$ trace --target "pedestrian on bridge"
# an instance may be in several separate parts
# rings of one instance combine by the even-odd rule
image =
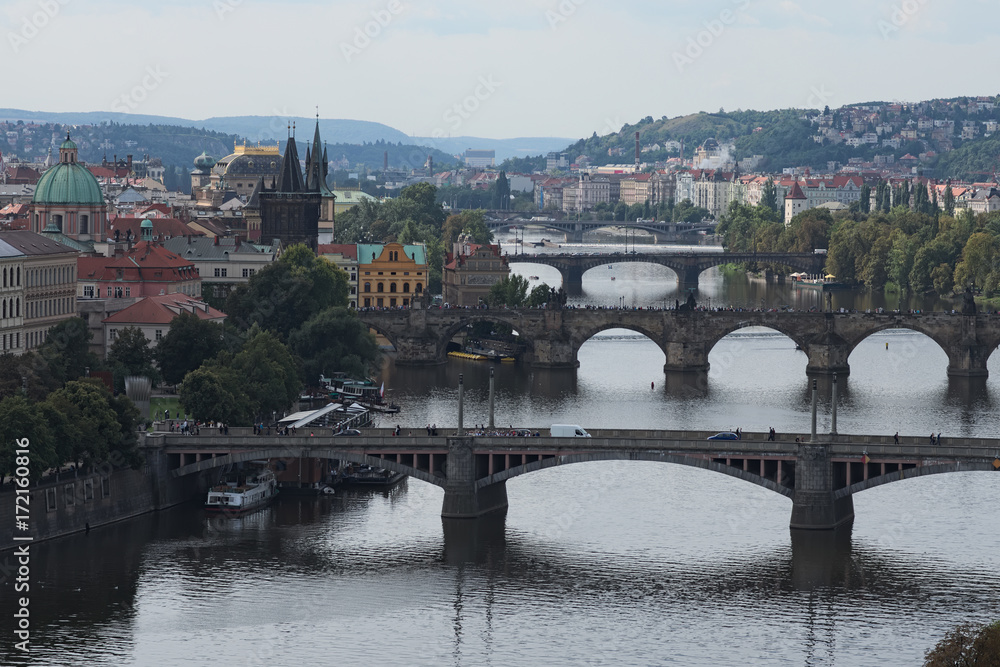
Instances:
[[[899,435],[898,430],[894,435],[894,444],[898,445],[899,443]]]

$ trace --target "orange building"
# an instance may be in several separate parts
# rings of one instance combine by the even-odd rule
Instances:
[[[428,283],[428,269],[425,245],[405,245],[393,242],[384,244],[357,244],[359,307],[409,307],[413,298],[421,296],[426,290]]]

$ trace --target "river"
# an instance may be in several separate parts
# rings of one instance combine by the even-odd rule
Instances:
[[[728,476],[692,468],[636,462],[580,464],[528,474],[508,482],[509,512],[502,520],[442,523],[440,489],[411,479],[389,492],[344,492],[319,499],[283,497],[270,508],[240,519],[207,519],[197,503],[33,547],[31,603],[33,636],[30,661],[0,642],[0,663],[42,665],[653,665],[919,665],[925,651],[958,622],[1000,619],[1000,540],[995,525],[1000,479],[989,473],[954,473],[889,484],[856,494],[854,528],[834,534],[791,535],[788,526],[791,504],[787,498]],[[601,427],[808,430],[810,417],[805,355],[781,334],[745,329],[720,341],[710,355],[711,371],[702,378],[664,377],[662,352],[649,340],[626,331],[607,331],[582,346],[578,370],[546,371],[496,364],[497,422],[540,427],[556,421]],[[852,373],[839,384],[839,432],[996,436],[1000,365],[991,361],[989,381],[948,380],[945,354],[923,335],[890,330],[868,338],[850,357]],[[456,423],[458,374],[464,374],[466,425],[487,421],[488,364],[456,361],[435,369],[397,368],[389,361],[382,376],[403,411],[394,417],[405,431]],[[605,303],[621,296],[673,298],[657,267],[639,264],[587,272],[577,303]],[[755,284],[714,271],[703,275],[697,298],[758,299]],[[821,386],[820,430],[829,429],[829,386]],[[0,614],[11,619],[11,581],[6,581]],[[515,270],[546,279],[544,266],[515,265]],[[763,292],[763,298],[794,303],[780,287]]]

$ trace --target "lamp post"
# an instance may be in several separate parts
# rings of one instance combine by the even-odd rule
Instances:
[[[494,429],[494,399],[495,395],[494,380],[494,368],[491,367],[489,377],[489,429]]]
[[[464,428],[463,424],[464,420],[463,410],[464,406],[464,397],[463,374],[460,374],[458,384],[458,421],[457,436],[464,436]]]

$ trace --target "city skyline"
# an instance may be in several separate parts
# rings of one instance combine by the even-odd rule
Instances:
[[[818,108],[877,100],[917,101],[930,98],[996,94],[981,79],[1000,59],[989,47],[987,33],[969,33],[969,18],[989,10],[986,0],[964,0],[944,6],[920,0],[903,0],[873,5],[856,0],[816,7],[787,0],[726,0],[708,4],[681,0],[653,5],[627,0],[610,6],[589,0],[518,0],[499,6],[474,6],[449,0],[427,7],[403,0],[378,0],[371,3],[227,0],[180,0],[148,7],[108,0],[83,4],[64,0],[36,0],[7,3],[0,13],[10,66],[2,74],[7,106],[43,111],[108,111],[174,116],[198,121],[215,116],[252,115],[274,118],[310,115],[381,122],[416,137],[475,136],[497,138],[540,136],[579,137],[606,134],[643,118],[737,109]],[[68,59],[62,44],[82,55]]]

